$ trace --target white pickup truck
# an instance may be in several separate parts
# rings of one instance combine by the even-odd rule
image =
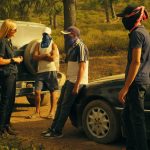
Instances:
[[[16,21],[17,25],[17,31],[16,35],[12,38],[12,42],[14,46],[14,52],[16,56],[19,56],[20,55],[24,57],[24,62],[19,65],[18,66],[18,70],[19,72],[17,76],[17,81],[16,86],[17,84],[16,92],[16,96],[26,96],[30,104],[33,105],[35,104],[34,93],[34,89],[35,77],[36,73],[35,69],[37,65],[37,63],[36,62],[32,60],[32,54],[35,46],[38,41],[42,38],[42,34],[43,30],[46,26],[43,24],[30,22]],[[50,99],[47,99],[49,91],[48,91],[44,89],[42,90],[41,99],[41,105],[46,105],[49,100]],[[58,72],[58,78],[59,86],[61,87],[63,84],[65,80],[65,75],[60,72]],[[3,21],[0,21],[0,25],[1,25]]]

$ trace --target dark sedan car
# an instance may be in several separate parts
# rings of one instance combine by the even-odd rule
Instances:
[[[120,114],[123,107],[118,101],[118,93],[123,86],[124,82],[124,74],[120,74],[122,75],[118,75],[102,78],[96,81],[92,82],[87,86],[84,87],[80,92],[72,109],[72,111],[70,117],[71,120],[73,125],[84,130],[84,131],[89,138],[99,143],[109,143],[114,141],[121,137],[123,132],[120,132],[124,130],[122,130]],[[145,113],[147,129],[147,134],[150,135],[150,126],[147,125],[150,124],[150,93],[147,93],[146,97],[145,98]]]

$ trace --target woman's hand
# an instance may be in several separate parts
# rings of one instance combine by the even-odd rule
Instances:
[[[23,61],[23,57],[22,56],[18,56],[18,57],[11,58],[15,61],[14,62],[19,64]]]

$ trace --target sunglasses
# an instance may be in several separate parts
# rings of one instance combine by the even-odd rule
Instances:
[[[13,29],[11,29],[11,32],[16,32],[17,30],[17,28]]]

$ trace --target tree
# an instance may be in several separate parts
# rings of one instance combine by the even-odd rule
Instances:
[[[116,17],[116,15],[114,7],[114,3],[116,3],[120,1],[118,0],[99,0],[100,3],[104,8],[106,16],[106,22],[110,22],[110,16],[109,9],[110,9],[112,17],[114,20]]]
[[[66,29],[70,26],[72,26],[76,25],[76,0],[63,0],[64,12],[64,29]],[[68,49],[68,44],[66,38],[65,40],[65,53],[67,53]]]
[[[50,25],[54,27],[55,28],[57,28],[57,17],[62,11],[62,5],[61,0],[34,0],[35,6],[35,13],[41,14],[46,13],[49,17],[49,21]]]
[[[76,0],[63,0],[64,12],[64,29],[65,29],[70,26],[73,25],[77,24],[76,23]]]
[[[29,20],[29,17],[30,11],[32,7],[31,8],[32,4],[32,1],[28,0],[23,0],[19,1],[19,2],[16,8],[17,8],[17,11],[19,16],[19,20]]]
[[[106,22],[110,22],[109,11],[109,0],[104,0],[104,6],[106,17]]]
[[[3,19],[9,18],[14,19],[16,18],[16,12],[17,14],[16,6],[18,5],[19,1],[20,0],[1,0],[0,5],[0,18]]]
[[[116,17],[116,15],[113,3],[114,1],[115,0],[110,0],[110,6],[112,17],[114,20]]]

